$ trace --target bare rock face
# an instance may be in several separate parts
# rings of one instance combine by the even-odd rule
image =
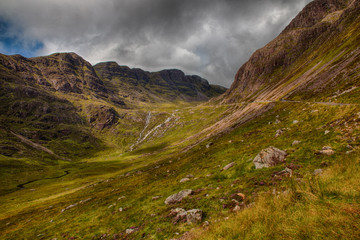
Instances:
[[[164,203],[168,205],[169,204],[174,204],[180,202],[185,198],[192,194],[193,192],[193,190],[189,189],[185,189],[187,190],[183,190],[178,193],[172,195],[167,198]]]
[[[109,127],[113,125],[117,122],[119,117],[116,111],[112,108],[107,106],[102,105],[98,106],[90,105],[87,108],[88,116],[88,120],[92,127],[101,130],[105,128]]]
[[[268,148],[263,150],[255,157],[253,161],[255,165],[256,169],[260,169],[266,167],[266,168],[269,167],[277,165],[279,163],[284,162],[285,159],[287,154],[286,153],[285,151],[279,149],[272,146]]]
[[[107,91],[101,79],[97,75],[91,64],[75,53],[57,53],[47,56],[31,58],[25,58],[19,55],[8,56],[4,55],[0,55],[0,64],[25,80],[29,83],[41,85],[43,88],[68,93],[68,92],[81,93],[88,91],[95,92],[99,94],[105,94]]]
[[[231,87],[224,95],[224,102],[234,102],[240,100],[251,99],[259,96],[258,90],[264,89],[262,92],[270,91],[268,87],[264,88],[264,86],[268,86],[270,81],[288,80],[292,75],[280,74],[277,71],[285,72],[284,70],[290,68],[295,61],[302,59],[305,63],[308,62],[307,50],[311,48],[313,49],[320,46],[331,37],[335,38],[342,33],[333,34],[334,29],[341,31],[344,27],[338,27],[339,21],[335,21],[346,15],[346,9],[351,3],[356,1],[330,0],[314,0],[309,3],[292,21],[284,30],[280,35],[264,47],[256,51],[251,57],[239,70],[236,75],[235,80]],[[271,97],[277,97],[283,93],[278,89]],[[325,86],[331,77],[321,81]],[[271,96],[266,94],[267,98]]]

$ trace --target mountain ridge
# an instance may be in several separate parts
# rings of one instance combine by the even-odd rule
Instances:
[[[323,56],[324,60],[328,62],[330,61],[324,57],[331,54],[323,49],[327,46],[323,44],[325,40],[329,44],[328,49],[343,48],[344,45],[342,41],[350,41],[341,36],[341,32],[345,32],[356,28],[357,22],[354,18],[351,23],[347,19],[358,16],[359,4],[357,1],[338,0],[331,1],[321,0],[315,0],[306,6],[291,22],[284,30],[281,34],[264,47],[256,51],[250,58],[238,71],[235,77],[235,81],[221,99],[225,103],[235,102],[241,100],[251,101],[257,98],[262,98],[265,100],[278,100],[285,95],[290,93],[290,86],[287,91],[285,87],[276,95],[270,96],[271,92],[275,92],[276,87],[281,88],[286,82],[290,83],[291,88],[295,88],[300,84],[304,86],[308,81],[296,82],[293,76],[302,76],[299,71],[318,64],[322,65],[320,56]],[[356,33],[354,36],[350,36],[350,40],[356,41]],[[349,49],[343,49],[350,55]],[[352,56],[340,56],[346,59]],[[324,83],[329,82],[329,79],[322,82]],[[337,55],[334,55],[335,60]],[[314,54],[318,52],[317,56]]]

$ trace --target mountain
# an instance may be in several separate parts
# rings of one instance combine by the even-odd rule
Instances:
[[[72,157],[83,156],[98,150],[104,140],[101,135],[96,136],[98,131],[111,128],[116,133],[118,141],[125,146],[132,138],[122,139],[121,135],[133,135],[135,139],[138,132],[131,127],[126,129],[121,125],[131,123],[135,126],[141,124],[141,116],[146,115],[139,108],[139,103],[150,104],[156,101],[163,103],[171,101],[205,101],[226,91],[223,87],[210,85],[208,81],[198,76],[186,76],[181,70],[164,70],[157,73],[151,73],[138,69],[130,69],[126,67],[121,67],[114,62],[100,63],[94,66],[75,53],[56,53],[49,56],[26,58],[19,55],[8,56],[0,54],[0,79],[1,83],[0,94],[1,98],[0,119],[0,131],[2,132],[0,153],[7,156],[30,155],[34,157],[43,151],[36,151],[32,148],[28,149],[28,144],[17,144],[18,138],[11,131],[32,141],[42,144],[55,151],[59,155]],[[75,145],[77,150],[73,151]]]
[[[152,101],[163,101],[162,99],[173,101],[177,100],[192,101],[205,101],[211,98],[219,95],[225,92],[226,88],[215,85],[210,85],[207,80],[195,75],[190,76],[186,75],[180,70],[174,69],[168,70],[164,70],[157,72],[148,72],[138,68],[132,69],[126,66],[120,66],[115,62],[104,62],[95,65],[94,68],[99,76],[104,82],[108,89],[112,89],[114,91],[118,91],[118,94],[125,98],[137,98],[142,101],[149,99]]]
[[[198,77],[187,76],[177,70],[168,70],[152,73],[119,65],[113,62],[101,63],[92,68],[85,62],[76,64],[58,74],[53,70],[39,69],[40,64],[18,56],[2,56],[0,67],[0,209],[0,238],[11,239],[268,239],[358,239],[360,235],[360,101],[359,97],[360,35],[360,1],[334,0],[314,0],[302,10],[280,35],[263,48],[256,51],[246,64],[241,66],[230,89],[205,103],[192,101],[213,94],[206,82]],[[64,77],[55,85],[49,76]]]
[[[359,1],[341,0],[316,0],[308,4],[291,22],[278,37],[261,49],[257,50],[245,64],[238,70],[235,80],[222,99],[223,102],[252,101],[256,99],[269,100],[278,100],[282,99],[295,100],[311,100],[326,101],[336,97],[340,93],[358,85],[359,79],[357,74],[359,67],[359,31]]]

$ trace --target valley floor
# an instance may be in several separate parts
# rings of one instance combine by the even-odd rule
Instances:
[[[358,239],[360,232],[360,157],[358,148],[360,144],[360,105],[346,104],[280,101],[251,103],[267,110],[243,121],[236,114],[246,109],[247,103],[228,105],[166,106],[160,110],[167,113],[155,123],[144,119],[142,137],[162,124],[163,132],[138,142],[133,151],[110,148],[91,157],[70,162],[59,160],[50,167],[31,164],[32,159],[20,159],[1,157],[1,182],[3,186],[0,198],[0,239],[177,239]],[[255,169],[252,161],[259,152],[270,146],[285,150],[288,154],[284,163],[271,168]],[[201,223],[191,224],[176,221],[170,213],[174,208],[199,209],[203,212]],[[168,196],[186,189],[193,189],[193,194],[178,203],[167,205],[163,202]],[[10,166],[19,165],[22,161],[35,169],[22,169],[17,172]],[[335,151],[332,156],[319,153],[326,145]],[[278,174],[287,167],[292,170],[291,174]],[[223,167],[234,161],[233,167],[223,171]],[[145,112],[156,111],[148,108]],[[222,125],[212,125],[221,121]]]

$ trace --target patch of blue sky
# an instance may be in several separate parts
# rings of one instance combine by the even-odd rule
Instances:
[[[34,57],[38,51],[44,47],[44,44],[40,41],[32,39],[26,39],[21,35],[21,31],[16,31],[11,24],[4,19],[0,18],[0,52],[8,55],[19,54],[25,57]]]

